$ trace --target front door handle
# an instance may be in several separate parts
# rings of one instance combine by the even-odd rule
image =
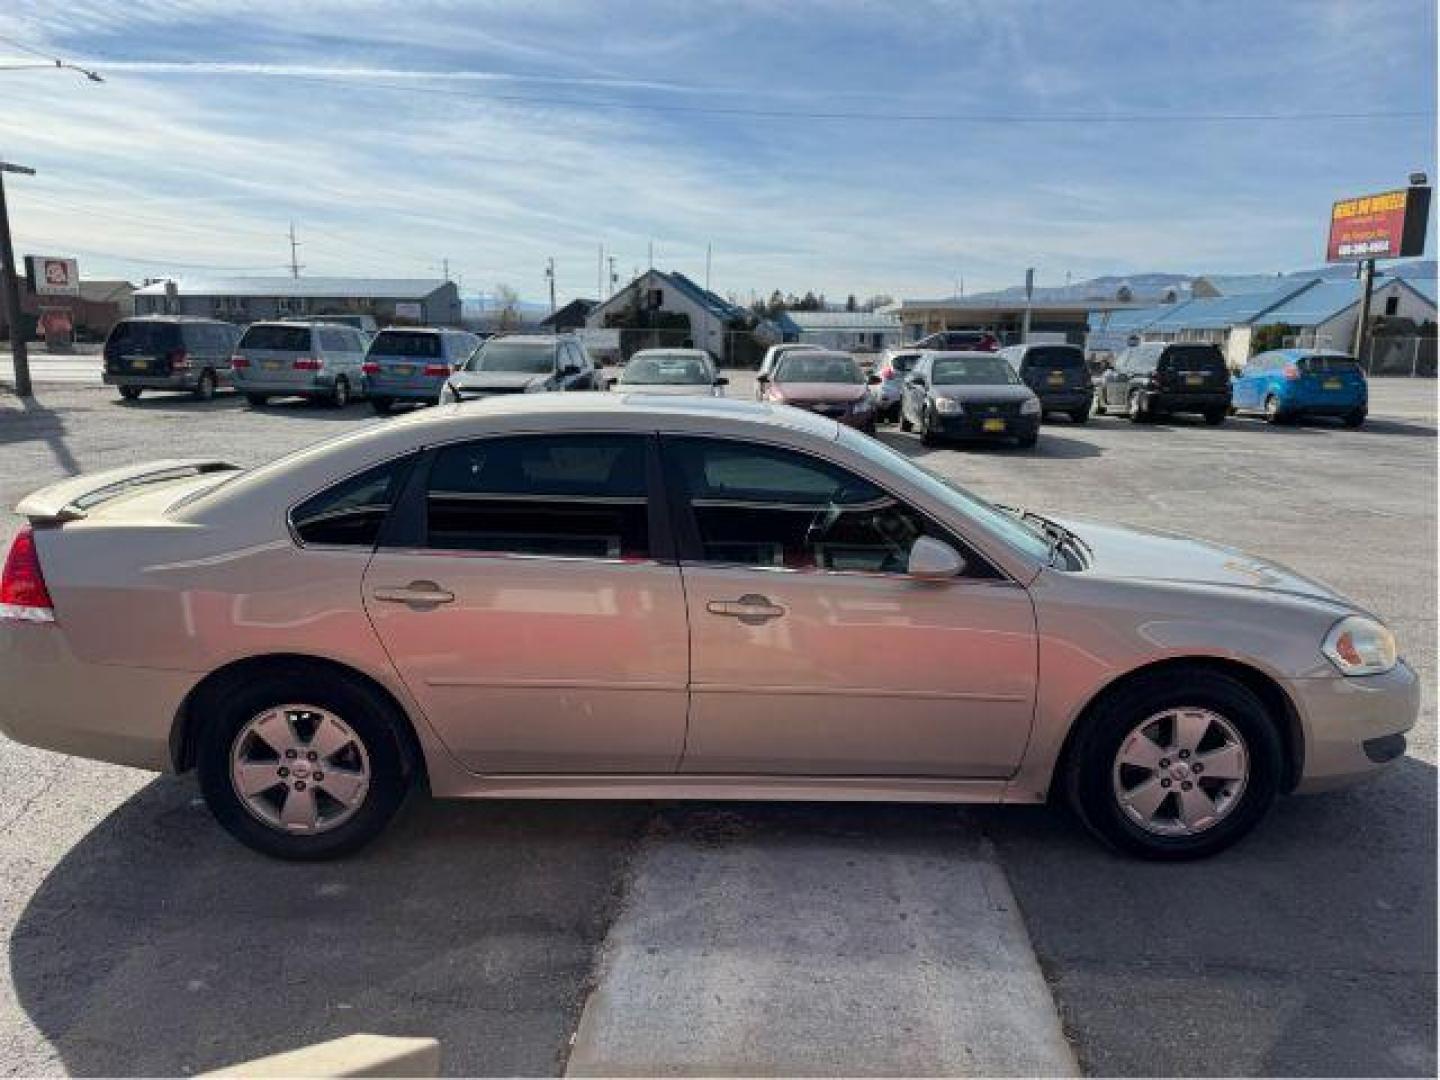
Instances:
[[[736,618],[748,625],[759,625],[786,614],[785,608],[770,601],[767,597],[756,594],[747,594],[734,601],[711,600],[707,604],[707,610],[713,614]]]
[[[455,600],[455,594],[442,588],[436,582],[419,580],[400,588],[376,588],[372,595],[377,601],[409,604],[422,606],[450,603]]]

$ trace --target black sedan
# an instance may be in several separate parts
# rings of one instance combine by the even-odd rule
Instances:
[[[930,446],[943,439],[1013,440],[1023,447],[1032,447],[1037,443],[1041,414],[1041,402],[1003,357],[995,353],[969,352],[925,352],[907,377],[902,398],[900,426],[903,431],[919,430],[922,442]]]

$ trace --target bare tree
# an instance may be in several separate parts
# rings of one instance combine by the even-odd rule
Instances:
[[[513,329],[519,326],[521,322],[518,293],[510,286],[504,283],[495,285],[494,296],[496,305],[495,324],[498,329],[503,330]]]

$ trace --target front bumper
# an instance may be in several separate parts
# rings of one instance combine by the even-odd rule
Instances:
[[[1415,725],[1420,705],[1420,683],[1413,670],[1402,661],[1387,674],[1361,677],[1327,676],[1294,680],[1290,685],[1301,720],[1304,738],[1303,763],[1297,790],[1303,792],[1331,790],[1375,776],[1403,755],[1403,735]]]
[[[182,671],[137,668],[85,662],[75,657],[59,625],[0,621],[0,733],[27,745],[76,756],[157,771],[171,771],[170,735],[183,700],[202,675]]]
[[[1040,429],[1041,415],[1032,415],[997,417],[984,414],[967,413],[956,415],[933,413],[932,431],[940,437],[959,440],[1014,439],[1028,440],[1035,437]]]

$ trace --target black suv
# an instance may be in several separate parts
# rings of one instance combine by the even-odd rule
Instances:
[[[1041,401],[1042,413],[1067,413],[1076,424],[1088,421],[1094,395],[1094,385],[1081,347],[1067,344],[1029,344],[1009,346],[1001,350],[1001,354]]]
[[[1231,406],[1231,377],[1222,354],[1217,345],[1151,342],[1129,347],[1121,353],[1112,369],[1101,378],[1097,391],[1096,411],[1103,415],[1111,410],[1126,413],[1133,422],[1146,422],[1171,413],[1199,413],[1211,426],[1223,423]]]
[[[202,400],[209,400],[219,386],[231,383],[231,359],[242,332],[235,325],[217,320],[170,317],[139,317],[120,320],[111,330],[103,346],[103,383],[117,386],[123,399],[136,400],[145,389],[189,390]]]

